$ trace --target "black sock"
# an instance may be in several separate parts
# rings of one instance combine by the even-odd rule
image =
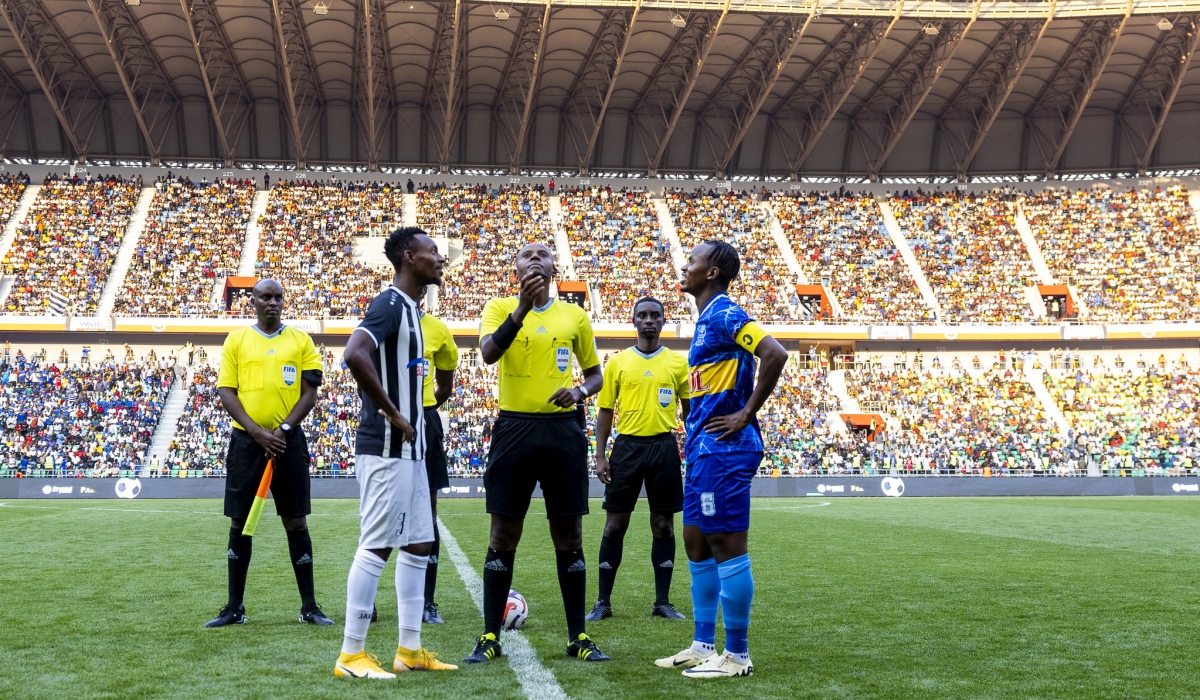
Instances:
[[[228,562],[228,603],[236,607],[242,605],[252,550],[252,537],[243,537],[240,529],[230,527],[227,556]]]
[[[305,529],[301,531],[287,532],[288,545],[291,560],[298,587],[302,600],[302,609],[307,609],[315,605],[312,543],[309,531]]]
[[[485,623],[485,632],[499,635],[513,577],[513,565],[516,551],[507,551],[499,552],[489,547],[483,569],[483,600]]]
[[[434,602],[434,598],[437,578],[438,559],[440,554],[440,532],[435,523],[435,536],[430,553],[426,570],[424,596],[426,605]]]
[[[651,559],[654,570],[654,574],[656,593],[656,604],[662,604],[669,603],[671,583],[676,553],[676,541],[675,536],[660,538],[652,538]]]
[[[617,571],[621,563],[623,552],[623,542],[614,538],[603,537],[600,546],[598,558],[599,580],[599,592],[597,600],[607,603],[611,603],[611,595]]]
[[[582,549],[575,550],[556,551],[557,572],[567,621],[569,638],[573,643],[585,630],[586,566]]]

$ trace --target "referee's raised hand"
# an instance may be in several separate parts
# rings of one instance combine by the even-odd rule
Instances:
[[[404,442],[411,443],[415,442],[415,434],[413,428],[407,419],[392,405],[389,412],[382,408],[378,410],[378,414],[382,416],[394,427],[400,431]]]

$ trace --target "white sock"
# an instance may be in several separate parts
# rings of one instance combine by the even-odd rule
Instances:
[[[750,656],[748,652],[743,653],[734,653],[726,649],[724,653],[729,655],[736,659],[740,663],[745,664],[750,662]]]
[[[421,645],[420,637],[424,605],[425,574],[428,562],[428,556],[418,556],[399,549],[395,577],[398,606],[399,646],[412,650],[419,649]]]
[[[696,654],[708,655],[715,652],[715,645],[693,640],[691,648]]]
[[[386,565],[385,561],[368,550],[360,548],[356,552],[348,577],[347,590],[346,618],[342,651],[347,654],[357,654],[363,651],[375,599],[378,582]]]

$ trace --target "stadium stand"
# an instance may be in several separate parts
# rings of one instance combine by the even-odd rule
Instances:
[[[444,416],[445,446],[449,470],[452,476],[482,476],[491,437],[491,428],[497,412],[498,380],[496,365],[485,365],[471,366],[470,356],[465,354],[456,373],[454,392],[441,409]]]
[[[446,269],[442,285],[438,289],[437,315],[442,319],[475,320],[480,318],[484,304],[492,298],[513,293],[515,286],[512,270],[518,248],[529,242],[543,243],[555,250],[546,194],[540,186],[490,188],[483,186],[465,187],[437,185],[421,188],[417,193],[417,224],[432,235],[463,240],[463,255]]]
[[[779,250],[767,229],[767,213],[760,208],[757,196],[751,193],[721,193],[699,189],[690,192],[675,188],[666,194],[665,199],[685,251],[708,239],[717,238],[727,241],[737,249],[741,257],[741,270],[739,278],[730,288],[730,296],[760,322],[790,322],[798,315],[799,300],[789,283],[798,282],[788,269]]]
[[[657,216],[645,190],[614,190],[592,186],[583,188],[571,187],[561,191],[560,198],[564,221],[576,274],[590,282],[602,299],[603,319],[625,321],[632,317],[633,304],[641,297],[651,296],[663,302],[668,320],[690,319],[690,305],[678,286],[679,272],[673,267],[670,245],[661,232]]]
[[[1151,365],[1145,370],[1045,373],[1044,383],[1071,426],[1074,439],[1106,473],[1117,476],[1122,469],[1134,476],[1177,476],[1191,471],[1200,455],[1200,372],[1177,366],[1168,368]]]
[[[194,182],[185,178],[161,178],[154,185],[156,192],[131,266],[115,302],[114,314],[131,316],[214,315],[224,309],[212,306],[213,288],[219,279],[236,272],[256,187],[249,181]]]
[[[1200,258],[1200,237],[1185,187],[1116,191],[1112,189],[1066,192],[1048,191],[1027,197],[1022,203],[1039,247],[1058,283],[1077,284],[1086,310],[1082,315],[1092,323],[1196,320],[1200,315],[1200,294],[1195,277]]]
[[[153,362],[122,364],[111,361],[64,366],[26,358],[20,352],[0,366],[0,381],[4,382],[0,398],[0,419],[6,430],[0,449],[0,476],[70,476],[74,477],[126,475],[141,464],[174,378],[170,371]]]
[[[1009,202],[999,195],[950,192],[924,193],[920,189],[890,199],[890,205],[901,228],[937,297],[943,313],[942,321],[952,323],[974,322],[1015,323],[1034,321],[1034,314],[1024,290],[1037,282],[1032,262],[1015,227],[1015,217]]]
[[[781,474],[791,475],[800,473],[804,453],[811,451],[830,437],[831,430],[827,420],[827,413],[840,411],[840,403],[827,384],[824,374],[818,367],[801,366],[802,356],[794,356],[789,361],[780,377],[776,390],[758,414],[764,441],[772,446],[768,460],[763,464],[762,471],[767,474],[771,466],[779,468]]]
[[[0,227],[6,225],[15,212],[21,198],[30,182],[29,176],[21,172],[15,175],[0,175]]]
[[[206,476],[224,476],[224,460],[233,421],[221,406],[216,386],[217,369],[204,365],[194,372],[187,388],[188,394],[183,412],[178,420],[175,436],[169,448],[166,462],[160,466],[161,472],[150,476],[191,476],[190,471],[195,470]]]
[[[115,177],[83,178],[76,176],[71,178],[48,177],[24,221],[20,223],[16,238],[3,263],[6,273],[16,277],[5,303],[7,313],[44,314],[49,312],[51,291],[67,296],[69,309],[78,314],[94,313],[141,190],[141,177],[125,179]]]
[[[891,371],[846,372],[846,389],[864,411],[890,414],[900,421],[899,435],[888,435],[887,464],[909,473],[981,473],[989,475],[1046,474],[1052,464],[1061,465],[1081,457],[1055,437],[1055,430],[1035,393],[1020,371],[990,370],[978,377],[961,371],[922,371],[904,369]]]
[[[272,189],[260,237],[257,266],[259,275],[280,281],[286,292],[286,316],[309,318],[359,318],[364,314],[369,303],[384,287],[391,276],[355,261],[353,243],[356,236],[381,235],[399,225],[402,220],[403,193],[400,187],[378,182],[359,183],[314,183],[278,182]]]
[[[828,290],[839,300],[843,320],[862,322],[907,323],[925,320],[929,313],[908,268],[886,232],[877,203],[869,194],[840,192],[789,193],[773,195],[770,204],[805,274],[814,285],[828,279]]]

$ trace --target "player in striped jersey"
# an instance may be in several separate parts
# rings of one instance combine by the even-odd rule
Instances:
[[[424,344],[417,299],[428,284],[440,284],[444,262],[433,240],[419,228],[405,227],[392,232],[383,249],[396,271],[392,285],[375,299],[347,344],[343,359],[358,384],[362,398],[362,414],[356,440],[356,469],[360,492],[360,538],[348,578],[346,620],[342,650],[335,667],[335,676],[363,678],[393,678],[364,647],[379,579],[393,548],[399,548],[396,576],[400,643],[392,667],[397,671],[457,669],[421,647],[420,638],[424,598],[425,573],[434,538],[434,526],[424,461],[425,439],[423,408]]]

